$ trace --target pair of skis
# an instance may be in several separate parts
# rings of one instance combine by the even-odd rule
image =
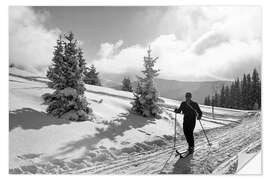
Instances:
[[[175,157],[179,156],[180,159],[185,158],[194,153],[190,153],[188,150],[183,152],[179,152],[178,150],[174,151],[176,152]]]

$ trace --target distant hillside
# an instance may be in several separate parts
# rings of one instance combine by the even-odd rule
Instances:
[[[213,87],[217,87],[218,91],[224,84],[227,85],[231,83],[230,81],[206,81],[196,82],[180,81],[172,80],[160,79],[156,79],[155,81],[157,88],[159,91],[161,96],[166,98],[175,99],[179,100],[184,99],[185,92],[191,92],[193,95],[193,99],[199,103],[203,103],[205,97],[213,93]],[[121,89],[121,82],[124,76],[129,76],[133,82],[133,87],[136,87],[136,81],[133,80],[137,79],[133,76],[127,74],[123,75],[117,75],[113,74],[115,75],[106,75],[102,77],[102,81],[104,86],[113,88],[118,90]]]
[[[220,89],[224,84],[226,85],[232,83],[229,81],[214,81],[194,82],[178,81],[172,80],[156,79],[156,85],[159,91],[161,96],[166,97],[172,99],[177,99],[179,100],[184,99],[184,96],[186,92],[191,92],[193,95],[193,99],[199,103],[203,103],[205,97],[213,93],[213,87],[217,87],[217,89]]]

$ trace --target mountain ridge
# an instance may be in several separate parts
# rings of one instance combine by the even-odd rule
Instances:
[[[208,96],[209,95],[213,95],[214,93],[214,86],[217,92],[218,91],[222,88],[223,85],[229,85],[233,82],[231,81],[225,81],[221,80],[211,81],[187,81],[169,80],[160,78],[156,78],[155,80],[155,84],[160,94],[160,96],[172,99],[179,100],[183,100],[186,92],[191,92],[193,95],[193,100],[198,102],[199,103],[203,104],[204,100],[204,98]],[[102,82],[103,86],[113,88],[117,90],[120,90],[122,86],[121,84],[123,77],[127,76],[129,75],[115,75],[108,77],[109,76],[103,77],[102,78]],[[136,80],[134,81],[135,78],[131,76],[132,85],[134,90],[136,88],[137,82]]]

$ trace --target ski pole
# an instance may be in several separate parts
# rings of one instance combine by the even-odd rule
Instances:
[[[212,144],[210,142],[207,136],[202,124],[200,118],[199,120],[200,124],[202,128],[204,134],[207,140],[209,146],[211,147]]]

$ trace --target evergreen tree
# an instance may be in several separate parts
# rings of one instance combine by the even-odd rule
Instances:
[[[212,97],[208,96],[207,101],[208,105],[211,106],[211,98]]]
[[[88,104],[84,95],[85,90],[83,80],[83,72],[85,68],[85,63],[82,57],[82,50],[77,48],[77,42],[74,38],[74,34],[72,32],[64,35],[64,41],[61,37],[57,40],[57,44],[55,47],[53,59],[52,58],[53,64],[49,68],[47,72],[47,76],[50,81],[49,86],[55,90],[52,94],[48,93],[44,94],[43,97],[45,101],[48,105],[47,112],[53,115],[58,117],[62,117],[71,120],[85,120],[88,118],[88,114],[92,111],[88,106]]]
[[[258,104],[258,108],[261,109],[261,79],[258,84],[258,88],[257,101],[256,101]]]
[[[204,101],[204,104],[210,106],[211,105],[211,101],[210,96],[207,96]]]
[[[61,65],[65,63],[64,58],[64,49],[63,45],[64,41],[63,41],[61,36],[60,35],[58,40],[57,41],[57,45],[53,48],[55,48],[53,55],[54,55],[52,60],[53,62],[53,64],[48,68],[47,75],[48,79],[51,80],[48,84],[49,87],[55,89],[63,89],[65,86],[65,80],[63,76],[62,66]]]
[[[241,95],[241,105],[242,109],[248,109],[248,108],[247,104],[248,106],[247,95],[248,95],[247,82],[246,74],[244,74],[243,77],[241,85],[241,90],[242,88]]]
[[[261,84],[260,80],[259,75],[256,69],[254,69],[252,75],[252,83],[251,87],[252,95],[252,104],[253,108],[256,102],[259,109],[260,108],[261,102]]]
[[[235,106],[235,98],[234,100],[235,96],[234,86],[235,88],[234,83],[233,81],[232,83],[229,89],[230,89],[229,102],[229,108],[234,108]]]
[[[211,100],[211,106],[215,106],[215,97],[216,96],[212,95]]]
[[[127,91],[132,92],[133,91],[131,82],[129,78],[130,77],[124,77],[124,78],[122,82],[122,89],[123,91]]]
[[[223,85],[220,92],[220,107],[225,107],[225,102],[226,100],[225,97],[226,99],[225,94],[225,86]]]
[[[209,94],[208,99],[207,101],[209,106],[212,106],[212,100],[210,95]]]
[[[214,106],[220,106],[219,103],[219,95],[216,91],[214,97]]]
[[[225,103],[224,107],[229,107],[230,105],[230,90],[229,86],[226,86],[225,89]]]
[[[156,76],[158,76],[158,71],[160,70],[155,70],[154,67],[155,62],[156,64],[157,57],[155,58],[151,57],[151,52],[150,48],[149,48],[147,57],[144,57],[144,66],[145,70],[142,71],[145,77],[138,77],[138,81],[139,81],[136,91],[134,92],[135,100],[132,104],[133,104],[132,110],[142,115],[147,117],[151,116],[158,117],[161,112],[161,110],[159,106],[158,105],[158,92],[154,85],[154,81],[153,81]]]
[[[209,106],[212,106],[213,105],[212,100],[212,98],[209,94],[208,98],[208,102]]]
[[[234,102],[235,106],[234,108],[240,109],[241,107],[241,91],[240,82],[239,78],[237,78],[234,84],[235,85],[234,89],[235,91],[234,96],[235,94],[234,99],[235,97],[235,104]]]
[[[78,52],[77,57],[78,57],[79,65],[80,73],[84,75],[84,73],[86,70],[86,63],[84,58],[83,57],[83,53],[81,48],[78,48]]]
[[[84,82],[87,84],[92,85],[101,86],[101,84],[100,80],[98,76],[99,74],[96,70],[95,66],[93,64],[89,67],[91,68],[86,68],[86,71],[84,73],[85,77],[84,78]]]
[[[208,105],[208,101],[206,100],[208,100],[208,96],[204,98],[204,105]]]
[[[247,97],[246,95],[247,103],[247,109],[253,109],[253,105],[252,100],[253,99],[252,96],[252,83],[250,74],[247,74]]]

